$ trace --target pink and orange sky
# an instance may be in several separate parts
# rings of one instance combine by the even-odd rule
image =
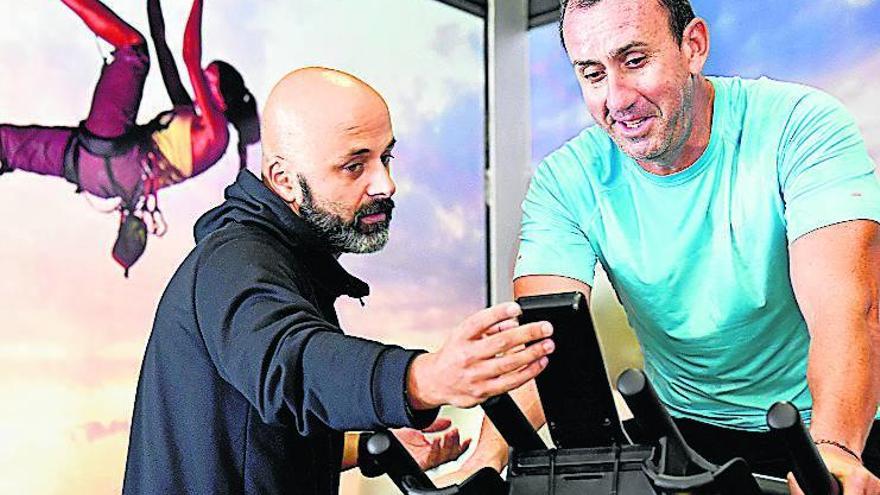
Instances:
[[[207,0],[204,17],[204,61],[222,57],[238,67],[258,100],[263,100],[274,82],[287,71],[306,65],[327,65],[350,71],[376,87],[388,99],[398,141],[394,168],[399,184],[392,240],[384,253],[343,260],[353,272],[373,283],[366,307],[340,302],[341,321],[350,332],[410,345],[431,346],[457,320],[484,305],[482,101],[481,25],[477,19],[434,1],[317,2],[313,1],[244,3],[231,0]],[[0,395],[0,493],[118,493],[121,487],[130,418],[139,367],[157,301],[169,277],[192,246],[192,226],[200,214],[221,201],[223,188],[235,178],[237,163],[231,153],[198,178],[160,192],[160,204],[170,228],[163,238],[150,237],[147,249],[126,280],[110,255],[119,218],[99,211],[109,205],[74,194],[74,187],[60,179],[12,172],[0,178]],[[86,114],[103,55],[109,52],[61,2],[0,2],[7,21],[0,33],[0,63],[6,75],[0,79],[0,121],[18,124],[76,125]],[[148,80],[139,120],[143,122],[169,107],[155,64]],[[177,54],[190,1],[163,1],[170,46]],[[135,27],[146,31],[145,2],[107,1],[108,5]],[[259,150],[252,146],[249,156],[250,168],[258,170]],[[359,493],[357,479],[346,482],[347,492]],[[429,255],[436,263],[423,263]]]

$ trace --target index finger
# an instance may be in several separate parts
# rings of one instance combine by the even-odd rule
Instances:
[[[490,330],[492,326],[500,322],[519,316],[522,312],[518,304],[511,302],[505,302],[489,307],[478,312],[465,319],[462,324],[462,336],[469,339],[477,339]]]

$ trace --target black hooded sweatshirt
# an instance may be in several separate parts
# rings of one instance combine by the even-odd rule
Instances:
[[[368,285],[347,273],[309,227],[254,175],[245,170],[225,192],[226,201],[200,218],[195,227],[196,246],[175,273],[161,299],[142,365],[133,416],[123,492],[129,494],[337,494],[344,431],[404,426],[425,427],[436,417],[437,410],[413,413],[407,405],[405,393],[406,370],[417,352],[344,335],[340,329],[333,305],[339,295],[361,298],[369,293]]]

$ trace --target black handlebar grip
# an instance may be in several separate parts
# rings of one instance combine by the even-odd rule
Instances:
[[[839,481],[828,470],[822,459],[805,426],[796,407],[788,402],[777,402],[769,410],[767,414],[767,423],[771,431],[785,444],[794,467],[793,471],[798,484],[806,495],[842,495],[842,488]]]
[[[418,464],[410,455],[390,431],[379,431],[370,436],[366,445],[366,451],[391,479],[399,489],[405,493],[404,477],[408,476],[416,480],[420,486],[430,489],[436,489],[435,485],[421,469]]]
[[[404,493],[408,495],[508,495],[509,491],[509,487],[502,479],[497,471],[490,467],[483,467],[460,484],[437,489],[431,489],[423,486],[416,480],[409,476],[404,476],[403,483],[405,488]]]
[[[634,419],[643,433],[654,443],[658,443],[665,437],[666,463],[665,469],[666,474],[677,475],[683,475],[687,473],[690,458],[686,444],[680,432],[665,408],[642,370],[630,368],[624,371],[618,378],[617,387],[634,416]]]
[[[402,479],[402,490],[404,494],[409,495],[459,495],[461,492],[458,485],[454,485],[440,489],[427,487],[420,481],[409,475],[405,475]]]
[[[525,416],[510,396],[505,393],[486,400],[482,405],[483,410],[510,447],[518,450],[546,450],[546,445]]]

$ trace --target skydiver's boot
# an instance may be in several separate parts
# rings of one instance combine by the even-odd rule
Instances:
[[[64,152],[70,140],[71,130],[65,127],[21,126],[9,124],[0,124],[0,173],[18,170],[44,175],[63,177]]]
[[[61,0],[80,17],[94,34],[111,44],[116,48],[120,48],[124,46],[134,46],[146,43],[145,39],[137,30],[120,18],[110,9],[99,0]]]

